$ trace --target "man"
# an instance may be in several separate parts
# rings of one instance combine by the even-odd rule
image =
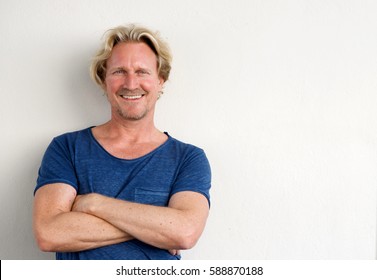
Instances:
[[[33,226],[38,246],[42,251],[57,252],[56,259],[180,259],[179,251],[191,248],[196,244],[204,228],[209,210],[210,169],[208,161],[203,151],[196,147],[179,141],[157,129],[154,124],[155,105],[169,76],[171,66],[171,55],[167,45],[157,34],[147,29],[133,25],[110,29],[106,34],[104,45],[92,62],[91,69],[91,76],[102,88],[106,94],[111,107],[111,118],[107,123],[56,137],[49,146],[43,158],[35,190]]]

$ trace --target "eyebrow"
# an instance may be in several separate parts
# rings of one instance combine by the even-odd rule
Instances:
[[[123,66],[120,66],[116,67],[110,68],[107,70],[111,72],[119,70],[123,70],[127,72],[128,72]],[[135,72],[141,70],[151,73],[153,71],[150,68],[146,67],[139,67],[135,69]]]
[[[125,70],[124,67],[118,66],[120,67],[115,67],[107,69],[110,71],[123,70]]]

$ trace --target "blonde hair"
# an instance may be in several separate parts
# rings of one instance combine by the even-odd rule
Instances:
[[[163,41],[157,32],[154,32],[144,27],[134,25],[134,23],[126,26],[119,26],[106,32],[102,47],[93,58],[90,68],[90,76],[99,86],[103,87],[106,75],[106,61],[110,56],[115,45],[124,42],[142,42],[147,44],[153,51],[156,55],[157,60],[158,74],[164,81],[168,80],[171,68],[172,56],[169,47],[166,42]]]

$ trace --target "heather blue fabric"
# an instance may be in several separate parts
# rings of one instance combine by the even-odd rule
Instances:
[[[39,171],[35,192],[41,187],[47,184],[58,183],[66,183],[75,188],[78,194],[97,193],[116,198],[139,203],[161,206],[167,206],[169,199],[173,194],[183,191],[193,191],[203,194],[210,204],[209,190],[211,185],[211,175],[209,163],[203,150],[192,145],[178,141],[166,133],[168,140],[158,148],[144,156],[131,160],[117,158],[108,153],[96,140],[92,134],[91,127],[83,130],[64,134],[53,139],[44,156]],[[172,256],[168,251],[156,248],[137,240],[130,241],[90,250],[72,253],[56,253],[56,259],[121,259],[125,260],[148,259],[180,259],[180,256]]]

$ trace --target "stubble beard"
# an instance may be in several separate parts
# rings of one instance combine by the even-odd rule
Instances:
[[[120,107],[118,107],[117,110],[117,114],[124,120],[133,121],[137,121],[142,119],[147,115],[149,111],[147,107],[145,107],[140,111],[135,113],[131,110],[127,110]],[[147,92],[141,89],[132,90],[128,90],[128,89],[123,88],[119,90],[118,90],[117,94],[118,96],[123,95],[139,95],[139,94],[144,96],[148,94]],[[132,107],[134,106],[130,104],[131,108]]]
[[[123,108],[117,108],[117,112],[120,117],[124,120],[133,121],[137,121],[142,119],[147,115],[148,111],[149,110],[145,109],[141,112],[139,114],[135,113],[132,113],[122,109]]]

